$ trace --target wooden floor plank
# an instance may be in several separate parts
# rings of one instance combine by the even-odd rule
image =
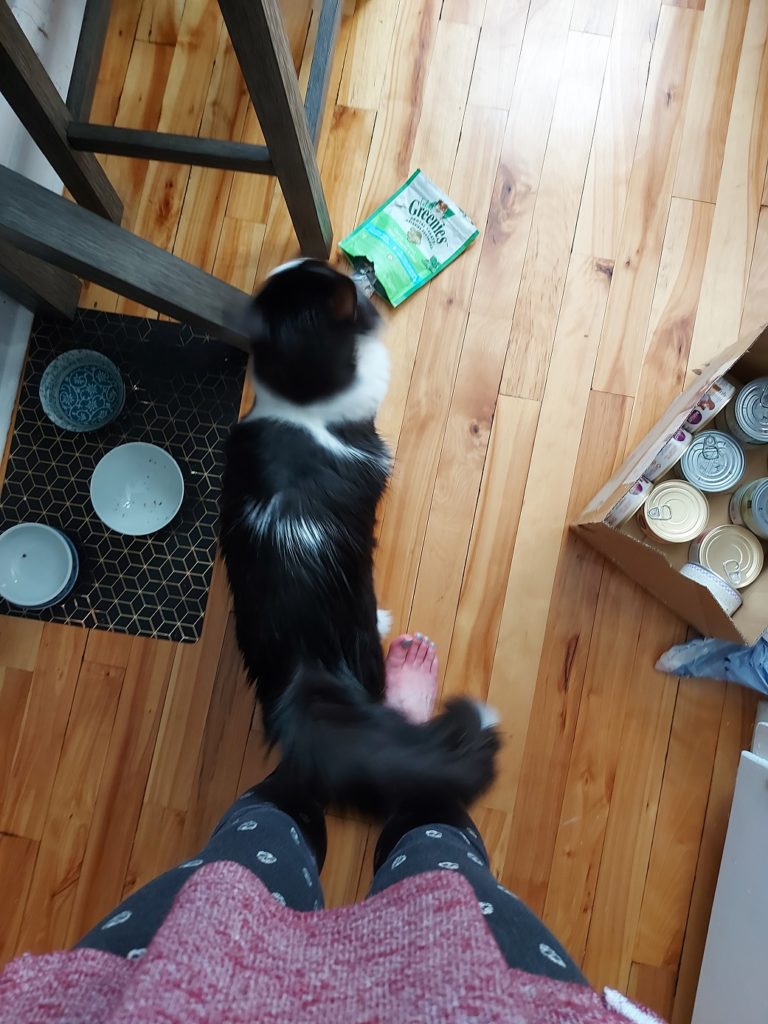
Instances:
[[[3,908],[3,926],[0,930],[0,969],[15,955],[18,936],[26,906],[28,893],[36,858],[38,843],[32,839],[0,832],[0,898]]]
[[[409,440],[398,445],[398,458],[382,524],[380,556],[377,562],[378,590],[382,606],[391,609],[396,627],[408,620],[418,566],[419,552],[426,526],[437,467],[477,269],[479,250],[474,246],[432,283],[402,429]],[[482,223],[489,207],[504,127],[505,112],[473,108],[467,110],[449,193],[461,207],[472,210]]]
[[[213,267],[223,220],[234,175],[229,171],[195,166],[191,171],[179,218],[173,251],[184,260],[211,272]],[[202,137],[238,139],[242,136],[250,100],[229,35],[224,30],[220,35],[213,71],[203,109],[199,132]]]
[[[768,4],[752,3],[749,10],[737,76],[708,255],[702,287],[702,296],[691,346],[690,369],[700,366],[719,350],[735,341],[738,335],[757,227],[761,197],[768,161]],[[719,300],[713,291],[721,293]]]
[[[544,920],[579,962],[583,960],[595,896],[615,775],[620,753],[620,742],[635,660],[644,603],[650,600],[617,569],[607,565],[603,575],[567,779],[544,908]]]
[[[506,322],[491,321],[481,315],[470,315],[462,349],[455,386],[451,400],[420,559],[412,608],[409,617],[409,630],[425,632],[437,645],[439,656],[446,657],[449,651],[461,586],[494,415],[508,337]],[[521,451],[530,453],[538,415],[538,404],[529,403],[519,406],[520,416],[515,425],[515,440]],[[515,518],[507,496],[505,502],[505,515]]]
[[[583,964],[584,972],[598,990],[606,985],[627,990],[641,909],[643,887],[648,869],[677,694],[677,680],[659,676],[653,666],[662,650],[685,639],[685,627],[654,599],[645,594],[639,640],[635,655],[620,741],[621,753],[612,787],[608,817]]]
[[[134,640],[121,691],[103,770],[100,775],[98,794],[91,823],[66,938],[67,945],[75,942],[122,898],[123,885],[140,814],[162,708],[174,657],[174,644],[140,637]]]
[[[141,3],[136,0],[115,0],[112,4],[110,20],[106,36],[89,120],[98,123],[113,124],[122,94],[127,70],[135,42],[136,31],[141,11]]]
[[[255,289],[257,270],[265,232],[265,224],[241,220],[225,215],[223,222],[213,269],[214,275],[251,294]]]
[[[191,852],[185,846],[185,828],[196,780],[196,769],[204,743],[207,718],[230,612],[225,570],[222,562],[217,558],[209,595],[208,607],[200,640],[194,645],[184,644],[176,647],[145,790],[128,869],[126,885],[132,888],[145,882]]]
[[[2,796],[0,803],[0,830],[38,840],[42,834],[50,797],[56,778],[57,767],[86,641],[86,631],[48,622],[44,628],[19,736],[14,751],[8,775],[0,781]]]
[[[686,111],[680,154],[673,190],[673,195],[712,203],[716,201],[736,79],[750,0],[733,0],[728,3],[710,3],[704,8],[701,29],[691,81],[691,98]]]
[[[674,968],[659,967],[633,962],[626,991],[630,997],[657,1013],[665,1020],[669,1019],[672,1009],[677,978],[677,974]]]
[[[229,615],[215,677],[188,810],[186,842],[191,850],[203,846],[223,812],[238,796],[238,786],[255,703],[253,690],[247,685],[245,671],[236,641],[234,615]]]
[[[43,635],[43,623],[38,621],[5,616],[0,616],[0,664],[6,667],[32,671],[36,664]]]
[[[470,102],[475,105],[508,109],[512,101],[512,95],[523,38],[531,7],[535,19],[537,4],[533,5],[530,0],[487,0],[485,7],[470,91]]]
[[[658,270],[680,143],[688,80],[701,19],[700,12],[663,6],[650,67],[650,76],[638,136],[636,153],[628,188],[624,217],[594,381],[596,389],[631,395],[636,393],[653,293]]]
[[[326,907],[336,907],[354,902],[357,892],[363,857],[368,837],[368,825],[355,819],[339,817],[335,815],[326,815],[326,821],[328,837],[328,850],[321,878]]]
[[[447,182],[453,168],[462,128],[477,44],[478,32],[477,27],[441,21],[438,26],[428,74],[426,79],[422,111],[414,143],[413,159],[435,182]]]
[[[31,883],[24,923],[17,942],[18,951],[42,952],[63,947],[66,943],[72,909],[98,790],[99,780],[106,755],[124,675],[122,668],[84,662],[79,677],[48,812]]]
[[[174,53],[173,47],[135,41],[125,75],[125,80],[113,124],[122,127],[154,131],[159,123],[163,99]],[[149,168],[149,161],[124,157],[106,155],[102,158],[106,172],[124,203],[123,226],[131,229],[136,219],[144,182]]]
[[[740,330],[743,332],[757,330],[764,325],[768,316],[768,207],[761,207],[759,217],[754,249]]]
[[[447,657],[442,692],[444,698],[467,694],[483,701],[487,695],[510,565],[514,549],[533,444],[539,417],[539,403],[500,395],[496,406],[490,438],[449,650],[440,639],[441,657]]]
[[[571,262],[553,352],[552,365],[545,390],[507,586],[488,694],[489,699],[502,715],[501,727],[507,741],[499,763],[499,780],[485,803],[503,809],[513,805],[538,669],[575,464],[589,396],[589,384],[608,292],[607,267],[598,261],[579,257]],[[571,398],[564,404],[561,397],[567,392]],[[525,600],[521,605],[520,594],[525,593]]]
[[[570,256],[601,91],[609,42],[601,36],[587,33],[571,33],[569,37],[534,211],[511,330],[510,342],[501,388],[502,393],[540,400],[543,394]]]
[[[649,64],[660,10],[660,0],[618,0],[605,77],[574,244],[574,251],[615,261],[618,255],[620,234],[646,89]]]
[[[183,12],[186,0],[143,0],[138,24],[136,30],[136,41],[141,41],[174,45],[177,41]]]
[[[690,347],[702,284],[704,269],[710,238],[714,208],[711,204],[673,198],[670,207],[646,337],[645,352],[630,430],[629,451],[633,448],[660,417],[675,396],[683,390]]]
[[[353,108],[336,105],[333,110],[328,144],[321,169],[321,174],[329,203],[329,210],[336,237],[340,239],[349,233],[355,226],[365,168],[367,163],[376,119],[375,111]]]
[[[344,106],[377,110],[390,63],[389,59],[400,0],[370,0],[357,8],[347,57],[338,96],[338,102]]]
[[[544,0],[532,5],[528,15],[509,108],[509,114],[487,227],[482,240],[482,251],[475,292],[476,307],[488,316],[512,321],[556,98],[559,79],[568,39],[568,28],[574,0]]]
[[[724,684],[707,680],[684,680],[680,682],[651,853],[639,921],[633,959],[654,966],[677,966],[682,948],[685,926],[685,910],[689,906],[712,773],[701,766],[713,764],[723,708]]]
[[[562,541],[528,731],[520,769],[520,783],[511,818],[511,830],[504,869],[505,884],[521,896],[536,913],[543,912],[571,754],[604,565],[604,560],[568,531]],[[569,518],[577,512],[611,474],[623,454],[632,401],[626,398],[592,391],[589,398],[569,506]]]
[[[0,743],[0,779],[7,779],[12,767],[14,755],[20,739],[27,704],[32,688],[33,672],[2,666],[0,670],[0,725],[2,729],[2,743]]]
[[[612,34],[617,5],[617,0],[576,0],[570,26],[572,31],[588,32],[608,36]]]
[[[443,0],[441,12],[441,20],[461,23],[469,25],[482,26],[486,9],[486,0]]]
[[[205,0],[186,0],[157,127],[159,131],[196,135],[200,127],[223,23],[218,7]],[[133,230],[139,235],[166,249],[172,249],[190,170],[188,166],[155,161],[150,164],[144,183],[137,217]]]
[[[124,669],[128,663],[133,642],[133,637],[127,634],[114,633],[101,630],[90,630],[88,636],[84,653],[84,663],[108,666]]]

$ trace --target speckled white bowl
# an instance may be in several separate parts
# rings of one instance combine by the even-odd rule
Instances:
[[[157,446],[141,442],[131,442],[117,447],[106,454],[96,466],[90,482],[90,495],[95,512],[107,526],[119,533],[137,536],[153,533],[170,523],[181,507],[184,494],[184,482],[178,463],[166,452]]]

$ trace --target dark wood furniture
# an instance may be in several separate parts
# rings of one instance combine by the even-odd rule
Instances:
[[[301,96],[277,0],[218,0],[266,142],[265,146],[88,123],[112,0],[87,0],[67,101],[61,98],[5,1],[0,0],[0,90],[56,171],[77,205],[36,185],[7,168],[0,168],[0,287],[28,305],[71,315],[72,297],[78,287],[77,275],[240,344],[233,313],[245,299],[242,293],[120,227],[123,206],[94,154],[105,153],[277,175],[303,254],[326,259],[331,249],[332,229],[317,164],[316,149],[343,0],[323,0],[305,100]]]

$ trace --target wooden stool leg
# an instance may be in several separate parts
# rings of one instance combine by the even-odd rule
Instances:
[[[94,282],[247,350],[249,346],[242,327],[243,312],[251,300],[250,296],[113,223],[28,180],[0,164],[0,240],[68,272]]]
[[[305,255],[323,259],[329,257],[332,241],[332,229],[318,169],[315,153],[277,0],[219,0],[220,7],[244,76],[302,251]]]
[[[0,290],[13,299],[32,311],[72,319],[76,311],[82,285],[78,278],[38,258],[20,250],[0,238]]]
[[[88,209],[119,224],[122,216],[122,203],[94,154],[76,152],[68,145],[67,126],[72,119],[69,111],[5,0],[0,0],[0,91],[77,202]]]

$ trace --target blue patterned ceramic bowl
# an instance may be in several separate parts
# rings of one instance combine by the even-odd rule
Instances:
[[[97,430],[115,419],[122,409],[125,398],[125,388],[120,374],[113,362],[100,353],[85,348],[66,352],[54,359],[44,371],[40,384],[39,395],[43,410],[55,425],[66,430],[80,432]]]
[[[41,609],[59,603],[71,592],[80,568],[76,549],[65,533],[44,524],[29,522],[12,527],[0,534],[0,595],[12,604],[27,609]]]

